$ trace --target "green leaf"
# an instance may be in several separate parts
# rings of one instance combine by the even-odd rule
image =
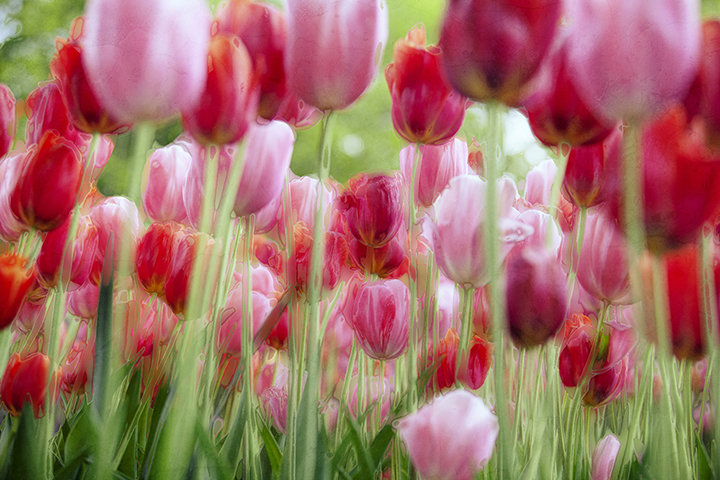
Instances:
[[[387,449],[391,441],[393,440],[395,431],[391,424],[386,424],[380,431],[373,440],[370,446],[370,453],[376,470],[378,469],[385,459]]]
[[[698,459],[698,480],[712,480],[716,478],[712,466],[708,452],[699,434],[696,432],[695,438],[697,447]]]
[[[275,438],[270,431],[266,423],[260,414],[258,416],[258,420],[261,427],[260,432],[273,474],[273,478],[278,478],[281,472],[283,456],[277,443]]]
[[[245,404],[245,396],[242,396],[240,402],[233,424],[221,449],[220,452],[226,459],[231,468],[235,471],[239,463],[242,444],[243,435],[247,418]]]
[[[112,234],[108,237],[106,252],[103,265],[96,320],[96,336],[93,379],[93,406],[99,418],[104,418],[106,411],[107,404],[112,348],[113,283],[114,284],[113,262],[112,255],[114,238]]]
[[[35,420],[32,408],[29,402],[25,402],[19,421],[18,428],[12,443],[11,452],[9,456],[9,467],[8,478],[27,479],[41,479],[46,477],[45,468],[45,459],[43,454],[46,450],[38,444],[38,438],[44,438],[38,433],[39,428],[44,428],[44,424]]]
[[[210,478],[222,480],[224,479],[231,480],[234,471],[224,456],[219,455],[208,430],[203,427],[202,419],[199,416],[196,422],[195,431],[198,441],[199,449],[205,457],[207,462]]]
[[[88,446],[94,445],[97,440],[97,433],[91,415],[91,409],[87,403],[73,419],[68,433],[65,439],[63,451],[63,457],[66,463],[72,462],[79,457],[84,458],[88,452]]]
[[[143,469],[141,478],[145,479],[149,478],[151,468],[154,461],[161,430],[167,419],[169,412],[169,408],[172,403],[172,397],[174,397],[174,391],[167,386],[162,386],[158,391],[151,421],[151,427],[149,433],[147,445],[143,462]]]
[[[375,470],[373,463],[373,459],[369,449],[366,448],[362,441],[361,429],[357,421],[351,415],[347,415],[347,421],[350,427],[348,434],[355,449],[359,471],[353,476],[357,480],[374,478]]]

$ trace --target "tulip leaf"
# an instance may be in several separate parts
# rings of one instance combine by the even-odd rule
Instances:
[[[240,454],[242,450],[242,440],[247,419],[245,404],[245,396],[241,396],[240,404],[236,411],[235,417],[233,423],[221,449],[220,453],[224,455],[233,471],[236,471],[240,460]]]
[[[195,427],[195,434],[198,440],[199,449],[205,457],[210,478],[231,480],[233,477],[233,470],[225,457],[218,454],[212,438],[210,435],[209,430],[203,427],[202,419],[198,417]]]
[[[151,420],[151,425],[148,437],[143,464],[143,470],[140,478],[147,479],[149,476],[157,449],[160,433],[167,419],[175,390],[171,390],[169,386],[162,386],[159,390],[156,399]]]
[[[716,478],[715,474],[713,470],[709,454],[698,433],[696,432],[695,438],[697,446],[698,459],[698,465],[697,480],[711,480]]]
[[[355,480],[374,478],[374,474],[375,470],[371,453],[363,444],[362,438],[361,429],[356,419],[352,418],[352,415],[347,415],[347,420],[350,427],[348,434],[355,449],[359,470],[354,476]]]
[[[7,478],[17,478],[38,479],[45,478],[45,459],[42,453],[46,450],[43,448],[38,448],[37,439],[42,438],[39,434],[38,430],[45,427],[43,423],[36,420],[30,402],[25,402],[23,407],[15,437],[12,442],[9,465],[9,469]]]
[[[370,446],[370,452],[376,471],[385,459],[388,446],[394,437],[395,431],[391,424],[386,424],[378,433],[373,440]]]
[[[108,238],[102,272],[102,279],[100,288],[96,321],[96,335],[93,380],[93,406],[99,417],[103,419],[106,412],[108,393],[108,381],[110,376],[112,345],[113,287],[114,283],[113,262],[113,244],[114,238],[112,234]]]
[[[273,478],[278,478],[281,470],[283,457],[279,447],[275,438],[270,431],[262,416],[258,415],[258,420],[261,427],[260,432],[273,474]]]

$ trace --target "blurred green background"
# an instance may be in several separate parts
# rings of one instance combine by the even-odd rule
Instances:
[[[83,13],[84,0],[0,0],[0,82],[9,86],[17,99],[22,99],[42,81],[49,79],[49,62],[55,51],[55,39],[67,37],[72,20]],[[334,132],[331,175],[343,183],[356,172],[395,169],[399,167],[399,151],[407,144],[393,132],[390,114],[391,100],[382,69],[365,94],[349,109],[338,113]],[[421,22],[426,24],[428,43],[437,43],[445,0],[388,0],[389,20],[389,39],[384,54],[382,68],[392,61],[393,46],[396,40],[405,36],[409,29]],[[517,179],[522,178],[530,167],[547,156],[528,136],[526,129],[517,117],[512,122],[519,130],[506,139],[506,151],[509,155],[504,169]],[[100,190],[107,195],[120,194],[127,191],[127,158],[130,154],[133,133],[117,136],[115,151],[99,182]],[[292,170],[299,175],[313,173],[316,168],[320,131],[319,126],[299,132],[292,162]],[[475,135],[482,142],[483,124],[481,111],[474,107],[469,113],[460,135],[468,139]],[[178,120],[159,128],[156,134],[157,145],[164,145],[172,141],[182,130]],[[703,12],[705,16],[720,14],[720,0],[703,1]],[[21,139],[24,126],[21,121],[18,125],[18,138]],[[218,5],[220,0],[209,2]]]

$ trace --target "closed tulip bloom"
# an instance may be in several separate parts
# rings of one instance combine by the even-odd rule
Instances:
[[[436,213],[436,221],[424,223],[429,229],[438,265],[444,275],[461,286],[482,287],[490,281],[489,262],[502,263],[513,244],[526,238],[532,234],[532,228],[511,218],[516,191],[513,185],[503,179],[499,183],[499,224],[503,247],[497,259],[485,259],[484,237],[485,219],[486,183],[479,177],[471,175],[462,175],[451,179],[448,186],[435,203]]]
[[[211,17],[208,5],[202,0],[92,0],[86,5],[82,60],[91,85],[103,107],[122,122],[160,121],[193,107],[200,98],[207,77],[207,52],[211,29]]]
[[[405,38],[397,41],[394,48],[393,62],[386,67],[385,76],[392,99],[392,119],[395,130],[401,137],[412,143],[441,144],[451,139],[459,129],[464,119],[467,99],[450,86],[442,68],[442,52],[437,46],[425,46],[426,40],[425,27],[421,24],[412,29]]]
[[[438,480],[470,480],[486,465],[492,455],[499,430],[499,424],[497,418],[485,404],[483,400],[464,390],[455,390],[435,399],[431,404],[425,406],[401,420],[398,425],[398,430],[403,441],[407,447],[411,461],[423,478]]]
[[[409,315],[409,289],[399,280],[381,280],[362,284],[355,294],[350,324],[354,330],[358,342],[367,355],[372,358],[386,360],[398,357],[407,349],[408,343]]]
[[[289,0],[287,7],[287,47],[285,59],[286,76],[289,86],[300,99],[322,110],[339,110],[348,107],[367,89],[375,74],[388,34],[387,8],[382,0]]]
[[[618,226],[617,222],[607,216],[606,212],[602,211],[594,214],[588,214],[584,235],[584,239],[577,269],[577,277],[581,285],[592,295],[596,298],[615,305],[624,305],[632,303],[630,283],[630,271],[627,258],[627,243]]]
[[[702,118],[707,142],[715,150],[720,150],[720,19],[708,19],[703,22],[702,29],[701,60],[697,75],[683,102],[691,118],[696,117]]]
[[[441,145],[420,145],[420,163],[416,166],[414,195],[416,204],[426,207],[431,206],[453,177],[470,173],[468,162],[468,145],[463,141],[456,138]],[[400,151],[400,159],[401,169],[406,185],[412,181],[413,164],[416,156],[416,145],[411,144]]]
[[[662,0],[654,3],[650,10],[644,0],[591,0],[570,2],[568,12],[571,31],[568,40],[568,67],[579,93],[592,111],[609,120],[625,119],[640,120],[661,111],[670,101],[683,99],[698,69],[700,50],[700,8],[698,0]]]
[[[596,446],[592,456],[591,471],[590,480],[610,480],[612,476],[612,472],[621,446],[620,442],[615,435],[609,434],[600,441]]]
[[[577,207],[592,207],[604,201],[602,194],[604,179],[607,165],[619,165],[622,160],[622,133],[617,130],[603,141],[588,145],[572,147],[568,156],[567,165],[562,187],[563,194]]]
[[[545,145],[556,146],[563,142],[573,146],[588,145],[600,142],[613,131],[614,126],[605,121],[598,119],[578,95],[573,78],[568,72],[567,63],[567,48],[565,44],[554,51],[541,68],[540,76],[542,80],[531,96],[524,103],[532,133]]]
[[[524,90],[551,46],[560,17],[562,2],[553,0],[453,0],[449,3],[444,21],[439,45],[443,52],[445,69],[450,82],[459,92],[475,101],[495,99],[510,105],[516,105],[525,94]]]
[[[217,15],[217,27],[219,32],[238,36],[247,49],[253,64],[253,68],[260,84],[260,99],[258,109],[258,115],[268,120],[273,120],[287,94],[286,78],[284,66],[284,56],[287,34],[284,13],[271,4],[246,0],[232,0],[222,6]]]
[[[15,132],[15,99],[10,88],[3,84],[0,84],[0,158],[4,157],[12,148]]]
[[[290,165],[295,141],[295,135],[291,128],[283,122],[273,121],[265,125],[255,125],[248,131],[243,170],[233,209],[237,216],[247,216],[257,213],[274,200],[281,194],[286,172]]]
[[[461,360],[458,376],[462,384],[467,388],[471,390],[479,389],[484,383],[487,377],[492,360],[493,345],[488,342],[486,338],[474,335],[467,353]]]
[[[146,164],[147,178],[142,194],[143,205],[146,213],[150,219],[156,222],[163,222],[172,221],[180,223],[186,219],[187,214],[182,194],[186,176],[192,159],[191,154],[183,144],[171,144],[155,150],[149,158]]]
[[[527,348],[542,345],[556,334],[565,319],[568,297],[566,276],[557,259],[557,252],[539,247],[529,246],[509,256],[507,266],[507,286],[506,291],[508,324],[510,336],[517,346]]]
[[[243,311],[245,303],[244,289],[240,284],[229,293],[221,319],[217,334],[216,345],[220,353],[240,357],[242,350],[242,338],[244,334]],[[252,326],[252,338],[258,333],[273,308],[271,300],[260,292],[252,291],[249,309],[249,321]]]
[[[86,282],[91,275],[98,245],[98,234],[97,229],[85,216],[79,219],[75,238],[71,239],[63,258],[72,217],[69,218],[58,228],[49,232],[45,238],[36,262],[36,269],[39,282],[47,288],[55,287],[59,281],[69,290],[74,290]],[[61,268],[64,278],[59,278]],[[64,257],[64,263],[60,262]]]
[[[57,51],[50,63],[50,71],[57,82],[71,122],[77,130],[87,133],[120,133],[128,129],[129,125],[120,123],[102,107],[89,81],[82,60],[83,50],[80,44],[82,32],[83,19],[79,18],[72,25],[70,38],[66,41],[57,41]]]
[[[13,243],[18,241],[22,232],[30,229],[30,226],[16,217],[13,213],[10,203],[10,199],[20,175],[25,154],[24,152],[14,152],[7,156],[4,160],[0,161],[0,239],[9,243]]]
[[[34,281],[34,277],[32,269],[27,268],[28,259],[13,253],[5,253],[0,258],[0,329],[3,329],[10,325],[17,315]]]
[[[57,131],[51,130],[45,133],[37,146],[31,149],[24,158],[19,177],[10,198],[10,204],[13,214],[24,222],[42,231],[49,231],[61,226],[69,216],[75,204],[81,182],[83,166],[81,162],[81,154],[73,143],[57,135]]]
[[[256,120],[260,89],[252,69],[252,61],[249,53],[238,37],[226,34],[215,34],[210,41],[207,63],[207,79],[202,93],[198,101],[193,107],[182,109],[182,118],[185,129],[200,143],[221,145],[236,142],[242,138],[251,124]]]
[[[67,300],[67,306],[70,313],[82,319],[94,319],[97,313],[100,289],[98,285],[89,280],[77,289],[68,293]]]
[[[154,293],[161,297],[165,295],[165,283],[175,250],[182,236],[180,232],[182,226],[173,222],[166,223],[153,223],[139,241],[135,260],[138,280],[143,288],[149,293]]]
[[[574,314],[565,322],[564,333],[564,337],[559,356],[559,373],[562,384],[566,387],[571,388],[577,387],[584,378],[591,364],[592,355],[595,339],[595,330],[589,318],[583,315],[578,314]]]
[[[107,198],[97,205],[93,207],[89,215],[90,219],[98,231],[98,247],[96,261],[101,264],[104,260],[110,234],[114,236],[112,257],[115,271],[122,270],[128,273],[133,272],[135,267],[135,255],[138,242],[144,231],[144,227],[141,223],[138,210],[135,203],[124,197],[117,196]],[[128,255],[123,264],[120,263],[120,253],[123,248],[123,244],[129,244]]]
[[[24,108],[27,119],[25,135],[25,143],[29,147],[39,143],[46,132],[54,129],[57,135],[72,143],[80,150],[84,150],[89,145],[89,136],[81,134],[72,123],[59,86],[56,82],[43,82],[29,94],[25,102]]]
[[[57,374],[53,372],[51,380],[49,379],[51,362],[49,357],[41,353],[33,353],[21,359],[19,353],[14,353],[10,358],[4,372],[0,386],[0,398],[12,416],[20,416],[25,402],[30,403],[35,417],[39,418],[44,415],[48,394],[48,379],[50,382],[50,388],[51,402],[56,398]]]

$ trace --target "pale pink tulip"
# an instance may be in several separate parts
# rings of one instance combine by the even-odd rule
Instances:
[[[434,400],[432,404],[425,406],[401,420],[397,428],[404,443],[406,444],[411,461],[423,478],[438,480],[469,480],[484,467],[492,455],[499,430],[499,424],[497,418],[485,404],[483,400],[464,390],[455,390]]]
[[[323,110],[337,110],[346,108],[356,100],[367,88],[375,75],[388,34],[387,7],[382,0],[289,0],[287,7],[287,44],[285,58],[285,65],[288,85],[299,98]]]
[[[10,205],[10,196],[14,189],[20,174],[21,169],[25,152],[19,151],[15,151],[17,152],[8,154],[0,164],[0,239],[10,242],[16,242],[22,233],[30,229],[29,225],[19,220],[13,214]]]
[[[98,235],[97,262],[103,263],[110,233],[113,235],[113,264],[116,271],[122,269],[131,272],[135,270],[135,254],[138,242],[144,232],[144,228],[140,221],[138,209],[134,202],[120,196],[106,198],[102,203],[93,207],[89,215],[91,222],[97,227]],[[125,263],[121,264],[120,253],[124,248],[127,249],[127,257],[121,260]]]
[[[83,63],[93,89],[103,106],[113,115],[124,122],[147,121],[161,121],[176,114],[182,109],[190,109],[196,104],[204,88],[207,75],[207,55],[211,29],[211,15],[207,3],[202,0],[90,0],[86,7],[83,42]]]
[[[187,148],[182,144],[171,144],[154,151],[147,161],[146,165],[147,179],[142,195],[144,209],[150,219],[160,223],[171,221],[181,223],[186,219],[187,214],[183,200],[182,191],[192,158]]]
[[[592,455],[591,480],[611,480],[612,473],[621,445],[617,437],[613,434],[609,434],[598,443]]]

